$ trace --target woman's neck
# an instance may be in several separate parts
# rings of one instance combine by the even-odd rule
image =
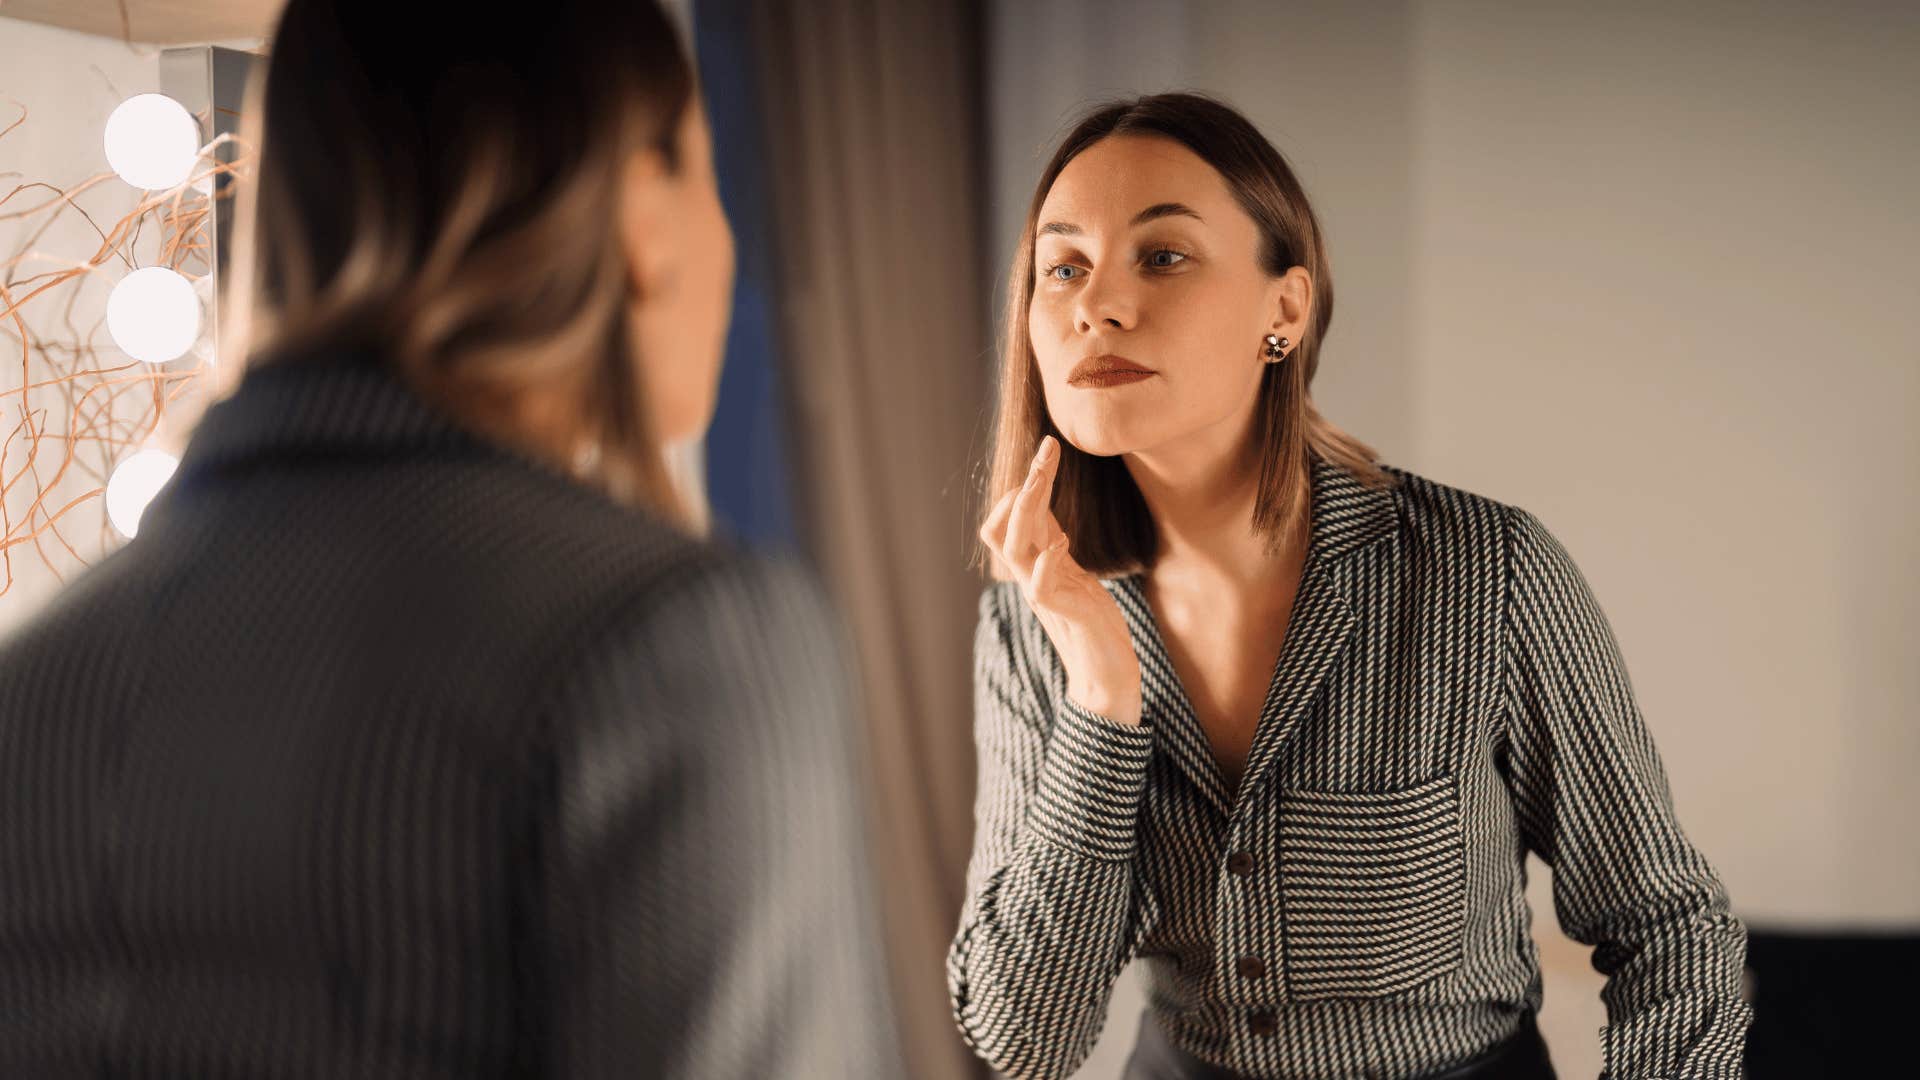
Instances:
[[[1251,525],[1258,492],[1262,448],[1254,444],[1250,422],[1231,438],[1209,440],[1207,432],[1152,451],[1126,454],[1124,460],[1155,522],[1159,545],[1152,575],[1159,585],[1194,584],[1209,591],[1224,586],[1258,596],[1269,586],[1298,573],[1303,552],[1289,548],[1271,550],[1267,536],[1256,533]]]

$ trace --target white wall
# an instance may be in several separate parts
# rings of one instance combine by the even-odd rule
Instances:
[[[1912,564],[1920,520],[1906,494],[1920,482],[1920,440],[1910,422],[1920,397],[1920,338],[1903,297],[1920,234],[1913,179],[1919,173],[1920,11],[1910,5],[1379,3],[996,3],[992,5],[992,212],[1003,262],[1050,143],[1089,102],[1113,94],[1187,87],[1219,93],[1245,110],[1296,167],[1329,234],[1338,303],[1315,394],[1329,415],[1401,466],[1535,511],[1568,546],[1591,581],[1621,640],[1641,706],[1661,748],[1683,823],[1725,876],[1737,910],[1753,922],[1841,927],[1920,923],[1920,797],[1909,777],[1919,763],[1920,583]],[[1536,863],[1532,893],[1549,988],[1542,1022],[1563,1075],[1597,1074],[1598,980],[1583,948],[1556,934],[1545,870]],[[1103,1042],[1083,1076],[1116,1076],[1143,1000],[1125,979]]]
[[[1903,495],[1920,479],[1920,442],[1911,423],[1920,400],[1920,333],[1910,315],[1911,261],[1920,244],[1915,178],[1920,175],[1920,7],[1655,4],[1629,15],[1616,6],[1558,10],[1476,2],[1429,11],[1418,25],[1417,223],[1412,245],[1421,465],[1448,479],[1528,505],[1568,542],[1614,621],[1688,825],[1722,869],[1739,910],[1754,920],[1873,924],[1920,922],[1920,799],[1909,776],[1920,759],[1919,699],[1920,577],[1913,565],[1920,515]]]
[[[22,183],[45,182],[66,189],[109,169],[104,157],[103,132],[108,115],[125,97],[158,90],[158,50],[0,16],[0,129],[26,114],[25,121],[0,138],[0,194]],[[103,326],[106,296],[121,273],[117,268],[59,288],[61,298],[78,289],[71,320],[78,333],[66,327],[66,302],[50,293],[25,304],[22,313],[33,336],[67,344],[91,334],[104,364],[126,363]],[[58,589],[61,573],[70,578],[82,565],[48,535],[43,545],[53,566],[28,544],[9,550],[15,583],[0,599],[0,635],[27,618]],[[31,246],[50,258],[30,258],[0,273],[14,281],[87,259],[100,246],[101,238],[86,218],[70,209]],[[140,194],[114,176],[76,197],[76,205],[104,230],[137,205]],[[118,542],[106,525],[103,500],[95,499],[61,520],[62,530],[85,558],[95,558],[104,545]],[[21,421],[19,345],[10,324],[0,339],[6,367],[0,378],[0,404],[0,440]],[[0,220],[0,262],[16,255],[47,216]],[[10,520],[21,521],[32,498],[33,479],[24,476],[6,498]],[[71,472],[47,501],[55,508],[98,484]],[[14,213],[54,197],[47,189],[33,189],[16,194],[2,213]],[[0,466],[9,478],[25,465],[24,441],[17,437]],[[64,448],[49,439],[38,462],[43,470]],[[123,419],[136,414],[130,395],[116,411]],[[148,252],[159,230],[151,229],[140,251]],[[65,417],[48,417],[55,430],[65,431]],[[48,369],[35,365],[35,380],[46,378]]]

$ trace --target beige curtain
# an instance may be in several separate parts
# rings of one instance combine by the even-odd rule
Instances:
[[[971,535],[972,464],[985,436],[991,375],[989,304],[980,227],[985,203],[979,10],[970,4],[837,0],[749,3],[769,150],[766,185],[774,214],[784,386],[791,402],[803,528],[857,640],[870,725],[877,802],[874,817],[898,1016],[913,1078],[929,1080],[987,1075],[955,1031],[945,998],[944,956],[958,917],[972,828],[971,645],[981,581],[965,569]]]

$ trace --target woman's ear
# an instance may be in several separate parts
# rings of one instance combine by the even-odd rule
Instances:
[[[663,277],[673,262],[671,219],[675,192],[674,177],[662,152],[655,147],[631,152],[623,165],[619,190],[619,219],[620,237],[626,258],[630,292],[640,298],[658,293]]]
[[[1313,301],[1313,282],[1305,267],[1295,265],[1280,277],[1273,279],[1270,309],[1274,320],[1272,326],[1275,332],[1299,342],[1304,335]]]

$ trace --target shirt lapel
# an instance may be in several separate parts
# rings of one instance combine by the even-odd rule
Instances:
[[[1393,492],[1369,488],[1339,466],[1314,458],[1311,473],[1311,527],[1308,555],[1293,604],[1285,643],[1274,671],[1240,786],[1231,796],[1212,754],[1211,745],[1181,685],[1148,604],[1142,574],[1131,574],[1106,582],[1128,622],[1141,668],[1143,714],[1153,727],[1156,744],[1222,816],[1237,815],[1252,801],[1285,739],[1309,711],[1322,684],[1339,659],[1354,628],[1355,615],[1342,586],[1341,562],[1350,554],[1391,533],[1397,520]]]
[[[1344,654],[1357,619],[1347,593],[1351,580],[1348,559],[1356,552],[1392,534],[1397,524],[1396,498],[1392,488],[1370,488],[1341,467],[1315,457],[1312,463],[1312,522],[1308,556],[1296,592],[1285,641],[1254,738],[1233,810],[1236,819],[1256,800],[1282,745],[1311,709],[1323,683]]]
[[[1140,574],[1131,574],[1108,583],[1129,624],[1141,670],[1142,714],[1152,729],[1158,749],[1173,761],[1224,818],[1230,810],[1226,783],[1212,755],[1211,745],[1180,683],[1149,606]]]

